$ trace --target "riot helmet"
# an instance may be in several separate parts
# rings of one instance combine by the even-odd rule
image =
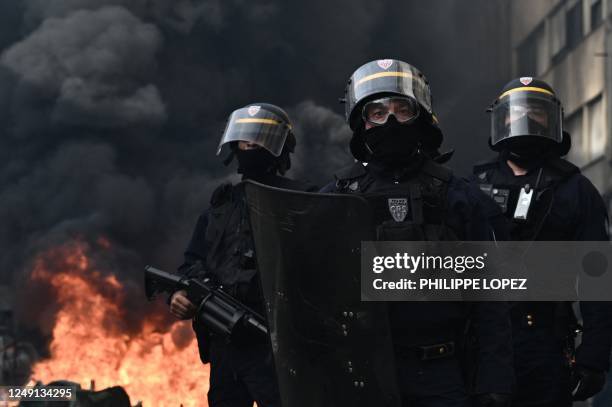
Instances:
[[[498,152],[514,144],[523,144],[527,142],[532,142],[553,147],[562,143],[564,138],[563,133],[563,108],[552,87],[544,81],[529,77],[523,77],[512,81],[505,86],[500,95],[491,106],[489,110],[491,114],[491,127],[490,146]]]
[[[227,166],[234,156],[238,156],[239,166],[239,173],[244,165],[248,160],[247,165],[251,167],[251,163],[260,167],[264,166],[266,170],[276,170],[282,174],[291,166],[289,154],[294,152],[296,140],[288,114],[278,106],[266,103],[255,103],[236,110],[231,113],[218,146],[217,155],[220,155],[225,145],[230,145],[230,154],[224,161]],[[240,141],[252,143],[260,147],[256,152],[243,153],[237,148]]]
[[[345,115],[347,122],[354,133],[350,146],[352,154],[359,160],[367,161],[370,151],[364,137],[364,129],[367,122],[370,127],[383,126],[389,123],[393,125],[410,125],[413,130],[417,129],[422,136],[419,141],[430,150],[436,150],[442,142],[442,135],[433,111],[429,83],[423,74],[416,68],[405,62],[393,59],[382,59],[369,62],[358,68],[351,76],[345,89]]]

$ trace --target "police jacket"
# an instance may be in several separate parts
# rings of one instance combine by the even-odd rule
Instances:
[[[482,195],[477,186],[455,177],[449,169],[428,159],[424,159],[416,167],[397,172],[390,171],[371,163],[366,165],[360,162],[336,174],[336,181],[323,188],[321,192],[357,194],[371,201],[377,223],[383,225],[377,229],[378,240],[447,240],[488,241],[493,239],[493,231],[488,218],[491,214],[482,205]],[[412,302],[408,303],[389,303],[389,312],[393,341],[396,347],[427,345],[452,340],[459,341],[467,325],[471,325],[478,344],[478,369],[473,392],[478,393],[510,393],[513,380],[511,330],[507,303]],[[385,206],[389,199],[406,202],[405,214],[394,215]],[[403,233],[396,225],[407,225]],[[392,226],[386,230],[384,225]]]
[[[226,183],[216,188],[210,200],[210,206],[199,216],[191,239],[184,253],[184,262],[179,268],[178,272],[189,277],[210,278],[217,283],[223,285],[224,290],[246,305],[264,315],[263,299],[257,274],[254,244],[251,235],[243,186]],[[316,189],[309,185],[273,174],[267,174],[252,180],[278,188],[306,191]],[[209,334],[206,329],[199,324],[193,324],[198,341],[201,359],[205,363],[209,362],[208,350]],[[202,267],[191,267],[198,262],[201,263]],[[254,342],[262,338],[249,338]]]
[[[555,157],[546,160],[543,165],[530,171],[525,176],[515,176],[505,160],[500,157],[474,166],[474,174],[472,179],[481,185],[481,189],[493,198],[504,212],[511,240],[570,241],[608,241],[607,220],[607,213],[604,202],[596,189],[588,179],[582,175],[577,167],[565,160]],[[580,302],[580,308],[583,320],[583,330],[582,341],[576,353],[576,363],[597,370],[608,370],[610,350],[612,342],[612,303],[594,302]],[[527,184],[535,190],[526,220],[515,220],[514,216],[520,191]],[[553,307],[555,303],[522,303],[513,307],[513,311],[528,308],[537,312],[554,312]]]

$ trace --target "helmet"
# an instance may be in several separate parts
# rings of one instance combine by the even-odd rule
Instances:
[[[367,155],[363,139],[361,134],[364,126],[363,109],[368,102],[385,97],[396,96],[408,98],[414,101],[419,108],[420,114],[415,123],[428,133],[427,140],[423,140],[429,149],[436,150],[442,142],[442,135],[432,108],[431,93],[429,83],[423,74],[416,68],[405,62],[393,59],[382,59],[369,62],[358,68],[351,76],[346,86],[344,99],[346,120],[350,127],[355,132],[351,142],[351,150],[356,159],[365,160]]]
[[[239,141],[247,141],[258,145],[270,152],[274,157],[279,157],[284,149],[288,152],[293,152],[296,144],[296,140],[292,130],[292,125],[286,112],[278,106],[266,103],[255,103],[242,108],[238,109],[231,113],[224,132],[218,145],[217,155],[220,155],[223,148],[226,144]]]
[[[552,87],[544,81],[529,77],[522,77],[509,82],[503,89],[500,95],[494,102],[489,110],[491,114],[491,130],[490,143],[492,149],[500,151],[510,140],[527,140],[526,137],[555,145],[560,145],[564,143],[563,120],[563,108]]]

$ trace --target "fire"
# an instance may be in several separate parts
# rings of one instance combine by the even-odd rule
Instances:
[[[89,247],[86,243],[78,241],[46,253],[36,259],[31,276],[32,280],[47,283],[56,293],[56,301],[59,306],[50,347],[50,358],[37,363],[33,368],[32,379],[48,382],[63,379],[80,383],[83,389],[89,389],[93,379],[97,390],[112,386],[120,385],[127,391],[133,404],[140,400],[143,407],[206,406],[206,394],[208,390],[208,368],[200,364],[196,343],[189,322],[175,322],[167,333],[158,332],[159,321],[145,321],[141,332],[128,334],[124,328],[125,314],[131,311],[118,306],[125,293],[123,286],[114,275],[106,275],[96,270],[87,254]]]

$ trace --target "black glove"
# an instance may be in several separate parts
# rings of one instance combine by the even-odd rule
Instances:
[[[584,401],[600,392],[603,388],[606,380],[606,376],[604,372],[590,369],[576,365],[572,372],[571,383],[571,388],[574,401]]]
[[[511,403],[511,399],[510,395],[505,394],[493,393],[484,393],[476,396],[476,407],[510,407]]]

